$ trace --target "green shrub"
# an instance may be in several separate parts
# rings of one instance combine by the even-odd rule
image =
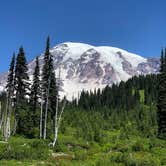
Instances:
[[[123,142],[118,142],[117,145],[116,143],[114,147],[112,147],[113,150],[121,152],[130,152],[131,150],[131,148],[129,144],[121,143]]]
[[[1,161],[3,159],[9,160],[8,159],[12,160],[11,159],[21,160],[28,159],[32,160],[43,159],[47,159],[49,155],[49,150],[43,142],[39,140],[35,140],[28,144],[19,145],[17,144],[0,144],[0,157]]]
[[[123,160],[124,156],[122,152],[112,152],[109,154],[109,158],[111,162],[121,163]]]
[[[148,150],[146,146],[143,142],[142,143],[140,139],[139,141],[136,141],[132,146],[132,151],[144,151]]]
[[[54,152],[68,152],[69,151],[67,146],[65,144],[58,142],[60,143],[57,143],[55,147],[53,149]]]
[[[34,140],[27,144],[29,145],[33,148],[37,149],[46,148],[47,150],[48,146],[48,142],[43,141],[45,140],[34,139]]]
[[[153,138],[152,137],[149,141],[149,146],[150,148],[157,147],[162,148],[166,148],[166,141],[164,140]]]
[[[111,161],[107,159],[108,160],[101,160],[97,161],[95,166],[125,166],[121,163],[119,163],[111,162]]]
[[[86,160],[88,156],[87,151],[87,150],[80,148],[76,148],[74,152],[75,158],[75,160]]]
[[[159,159],[147,153],[144,153],[141,152],[133,154],[131,153],[129,154],[124,156],[123,161],[124,164],[125,162],[125,166],[159,166],[161,165]]]
[[[151,153],[153,153],[153,155],[159,158],[163,166],[165,164],[166,166],[166,149],[164,148],[158,147],[153,148],[151,149]]]
[[[137,151],[143,151],[144,149],[144,145],[139,141],[138,141],[132,146],[132,150],[136,152]]]
[[[15,155],[13,153],[12,155],[11,148],[8,144],[7,144],[0,144],[0,160],[5,159],[9,159],[13,156]]]

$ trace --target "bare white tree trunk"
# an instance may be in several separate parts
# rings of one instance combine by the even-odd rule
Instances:
[[[54,140],[52,144],[53,146],[54,147],[56,143],[58,137],[58,133],[60,125],[60,124],[62,117],[63,112],[66,104],[66,103],[65,101],[61,109],[59,117],[57,117],[57,120],[55,125],[55,129]]]
[[[61,68],[59,68],[59,74],[57,82],[57,93],[56,106],[55,119],[55,123],[54,136],[54,140],[52,144],[53,146],[54,147],[56,143],[58,136],[58,132],[60,125],[62,115],[65,107],[66,101],[64,101],[64,103],[60,111],[59,104],[59,98],[58,100],[59,94],[60,84],[61,72]]]
[[[41,100],[41,106],[40,119],[40,140],[42,137],[42,130],[43,130],[42,126],[43,112],[43,97]]]
[[[4,134],[5,138],[5,142],[8,142],[8,139],[10,135],[10,119],[11,118],[7,117],[5,131],[5,136]]]
[[[4,117],[4,113],[2,113],[2,106],[0,101],[0,129],[1,131],[2,127]]]
[[[59,74],[57,80],[57,93],[56,104],[56,108],[55,112],[56,110],[55,115],[55,124],[54,128],[55,126],[54,133],[54,137],[53,146],[54,148],[57,139],[58,133],[58,124],[57,126],[58,122],[58,114],[59,100],[59,91],[60,81],[60,77],[61,71],[59,67]]]
[[[12,89],[8,90],[10,91],[10,93],[8,91],[7,95],[6,110],[5,120],[4,127],[4,137],[6,142],[8,142],[8,138],[9,138],[11,133],[10,132],[10,124],[12,109],[12,99],[13,95],[12,94],[14,93],[11,93],[12,91]]]
[[[47,116],[48,112],[49,99],[49,95],[50,83],[50,78],[49,80],[48,87],[46,95],[46,101],[45,112],[44,125],[44,130],[43,139],[46,139],[47,131],[47,118],[48,114]]]
[[[5,111],[4,124],[4,136],[6,143],[8,139],[7,140],[8,135],[7,137],[8,129],[7,123],[9,108],[9,103],[10,105],[9,99],[9,95],[7,92],[7,96],[6,107]]]
[[[9,102],[9,107],[8,105],[9,110],[7,115],[6,126],[5,139],[6,143],[7,142],[9,137],[10,137],[11,133],[10,124],[12,111],[11,102]]]

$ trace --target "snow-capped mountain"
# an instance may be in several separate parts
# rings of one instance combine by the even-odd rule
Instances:
[[[102,88],[109,84],[110,86],[114,83],[118,83],[122,80],[125,81],[135,75],[157,73],[159,69],[159,59],[155,58],[148,59],[140,56],[115,47],[102,46],[96,47],[88,44],[67,42],[58,45],[51,49],[50,51],[53,56],[54,61],[54,65],[56,73],[61,65],[61,78],[63,81],[62,89],[64,90],[60,93],[67,95],[67,97],[70,101],[73,97],[77,97],[82,90],[93,90],[96,88]],[[0,75],[0,91],[3,90],[6,82],[7,74],[5,73]],[[30,78],[32,78],[33,71],[35,66],[35,59],[28,64]],[[43,61],[43,53],[39,58],[39,62],[42,69]]]

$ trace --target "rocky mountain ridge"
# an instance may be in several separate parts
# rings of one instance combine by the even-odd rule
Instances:
[[[125,81],[132,77],[132,76],[144,74],[143,75],[154,73],[158,73],[160,64],[159,58],[145,58],[135,54],[130,53],[124,50],[118,48],[105,46],[96,47],[87,44],[79,43],[65,42],[67,43],[62,43],[54,47],[50,51],[53,56],[55,70],[57,74],[59,68],[61,65],[61,78],[63,81],[61,96],[66,95],[70,101],[73,97],[78,97],[79,93],[83,90],[92,90],[105,87],[106,85],[110,85],[110,86],[114,83],[118,83],[121,81]],[[4,88],[6,83],[7,73],[2,73],[4,74],[0,74],[0,91],[4,90]],[[28,64],[28,66],[30,79],[32,79],[32,76],[35,65],[35,59]],[[40,68],[42,68],[43,62],[43,53],[39,57]]]

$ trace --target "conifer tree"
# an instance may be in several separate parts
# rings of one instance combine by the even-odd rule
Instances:
[[[22,119],[26,117],[24,116],[28,116],[27,107],[27,98],[26,98],[28,94],[29,88],[29,81],[28,70],[27,63],[23,47],[20,47],[18,55],[16,59],[15,76],[15,83],[14,81],[15,86],[16,96],[15,111],[15,115],[16,121],[14,126],[16,127],[17,125],[17,132],[21,133],[23,131],[28,130],[28,128],[25,123],[25,122],[23,123]],[[26,130],[25,128],[26,125]],[[27,120],[29,120],[28,118]],[[28,121],[27,123],[29,123]]]
[[[31,89],[30,99],[30,103],[32,107],[32,108],[34,112],[37,106],[37,103],[40,96],[40,74],[39,61],[37,56],[36,60],[36,64],[33,75],[33,81]]]
[[[49,64],[50,70],[49,68],[50,72],[50,82],[49,97],[50,106],[49,108],[50,110],[51,120],[54,120],[55,113],[57,101],[58,96],[57,95],[57,90],[56,79],[54,70],[53,63],[52,55],[50,55],[50,59]]]
[[[140,101],[140,94],[138,89],[135,89],[134,98],[135,105],[136,103],[137,105]]]
[[[45,139],[46,139],[47,131],[47,125],[48,113],[49,97],[50,81],[50,74],[49,65],[50,53],[49,48],[50,50],[50,41],[49,37],[47,38],[46,49],[44,57],[44,61],[43,74],[43,96],[45,108],[44,121],[43,137]]]
[[[37,112],[37,108],[39,100],[41,94],[40,93],[41,88],[40,87],[40,73],[39,60],[37,56],[36,60],[36,64],[33,75],[33,83],[31,89],[30,100],[30,104],[33,116],[33,125],[36,126],[37,126],[38,122],[37,114],[36,110]]]
[[[29,87],[29,77],[27,72],[28,72],[27,62],[26,59],[23,47],[20,47],[18,55],[16,60],[15,77],[15,81],[16,97],[16,105],[17,105],[23,101],[28,93]]]
[[[49,84],[48,85],[50,76],[49,69],[50,53],[49,48],[50,50],[50,39],[48,36],[46,44],[46,48],[44,56],[44,62],[42,70],[42,85],[43,99],[46,104],[46,100],[47,92]]]
[[[7,81],[6,90],[9,96],[12,95],[13,95],[14,87],[14,76],[15,62],[15,53],[14,53],[12,58],[9,71]]]
[[[49,50],[50,48],[50,39],[48,36],[46,46],[46,50],[44,56],[44,63],[42,75],[42,89],[44,105],[45,109],[44,118],[44,125],[43,134],[43,138],[46,139],[47,131],[47,127],[48,113],[48,109],[51,109],[51,111],[50,113],[54,114],[56,106],[56,82],[54,70],[53,64],[53,60],[52,55],[51,55]]]
[[[159,77],[158,84],[158,105],[157,103],[158,110],[157,115],[158,113],[158,133],[159,137],[164,138],[166,139],[166,52],[163,50],[162,49],[161,56],[161,64]]]

